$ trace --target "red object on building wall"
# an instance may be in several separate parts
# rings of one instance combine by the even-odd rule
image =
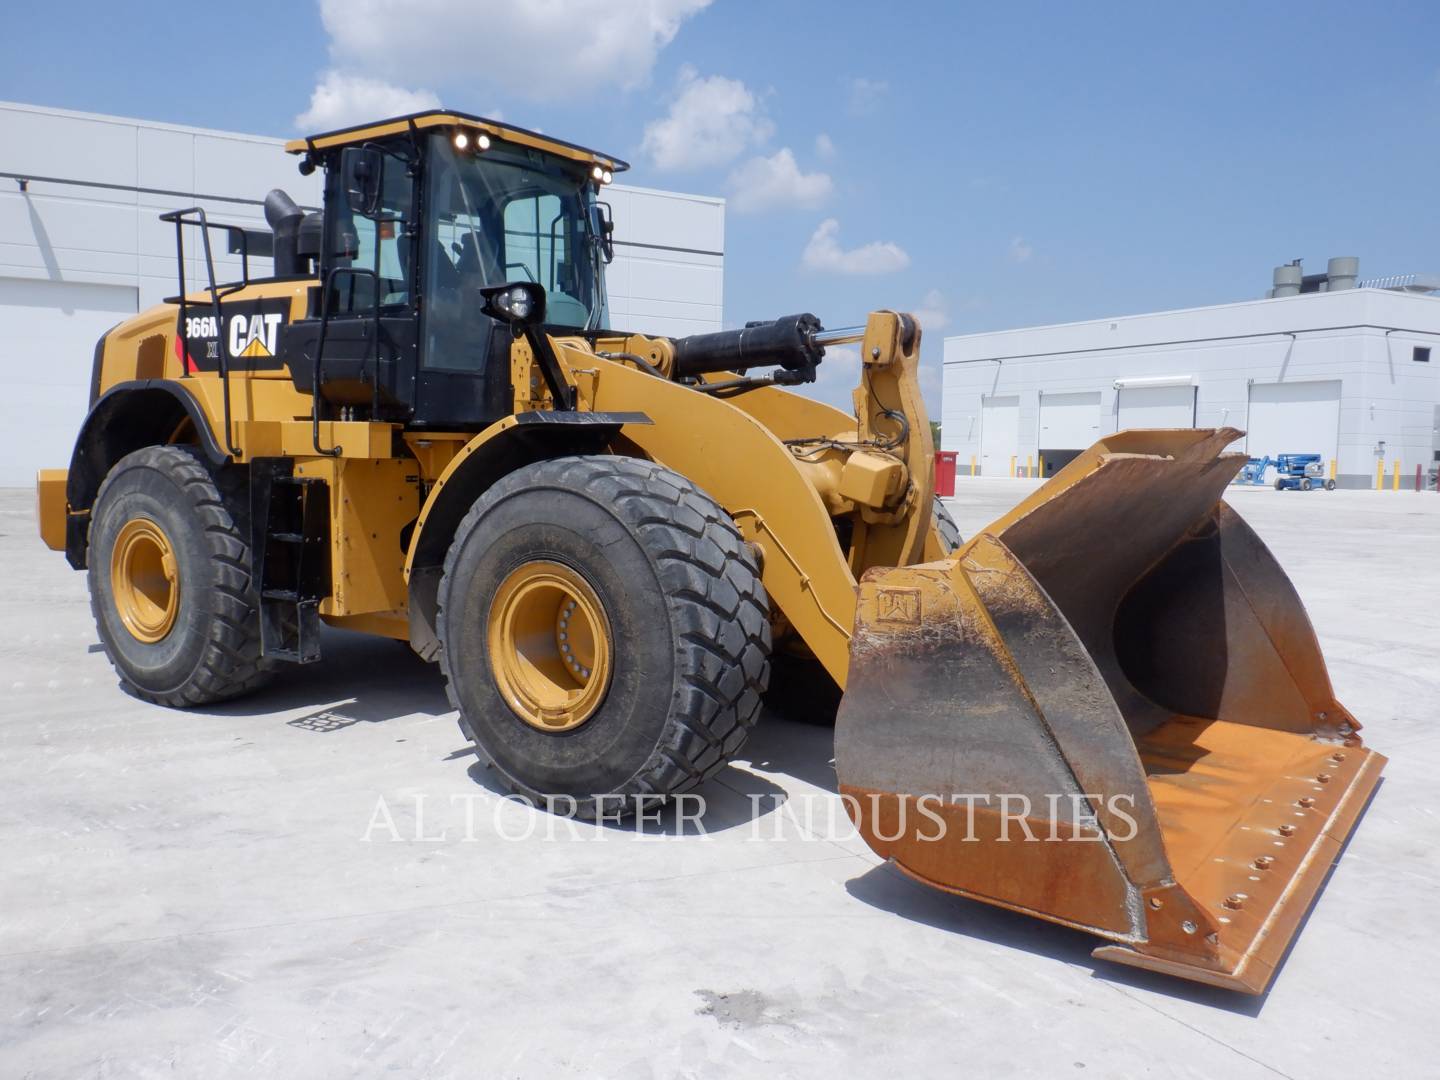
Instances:
[[[958,452],[936,451],[935,456],[935,492],[942,497],[954,497]]]

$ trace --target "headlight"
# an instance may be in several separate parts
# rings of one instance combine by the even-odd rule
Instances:
[[[483,310],[486,315],[513,325],[526,325],[543,321],[546,304],[545,292],[542,286],[527,282],[514,282],[480,289],[481,295],[485,300]]]
[[[501,301],[502,305],[516,318],[523,321],[529,317],[532,307],[532,299],[528,291],[521,287],[517,287],[502,296]]]

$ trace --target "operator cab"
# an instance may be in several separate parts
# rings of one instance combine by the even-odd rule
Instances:
[[[319,285],[312,289],[308,317],[286,326],[280,349],[298,388],[315,395],[322,416],[401,422],[412,428],[478,429],[511,413],[510,346],[518,328],[488,313],[481,290],[508,283],[525,283],[543,290],[546,329],[584,334],[608,328],[604,270],[612,254],[610,210],[599,194],[625,163],[612,157],[480,118],[446,112],[430,112],[295,141],[286,148],[302,155],[301,170],[325,169],[323,225],[318,260]]]

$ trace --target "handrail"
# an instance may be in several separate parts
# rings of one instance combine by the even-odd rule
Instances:
[[[179,286],[177,335],[181,344],[183,376],[189,376],[190,358],[185,330],[188,306],[183,235],[183,227],[187,225],[200,228],[205,258],[209,292],[216,322],[218,373],[222,383],[224,438],[226,449],[232,457],[242,456],[233,440],[228,353],[226,348],[221,298],[249,286],[248,236],[242,227],[209,222],[205,209],[197,206],[161,213],[159,220],[176,225],[178,282]],[[241,280],[222,289],[217,286],[210,236],[211,229],[223,229],[230,235],[240,235]]]

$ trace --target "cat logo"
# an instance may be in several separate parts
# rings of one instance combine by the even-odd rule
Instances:
[[[283,314],[276,312],[257,312],[250,316],[238,313],[229,318],[228,350],[232,357],[257,359],[273,357],[276,349],[277,330],[284,318]]]
[[[916,626],[921,624],[921,603],[920,590],[913,588],[881,588],[877,594],[877,621]]]

